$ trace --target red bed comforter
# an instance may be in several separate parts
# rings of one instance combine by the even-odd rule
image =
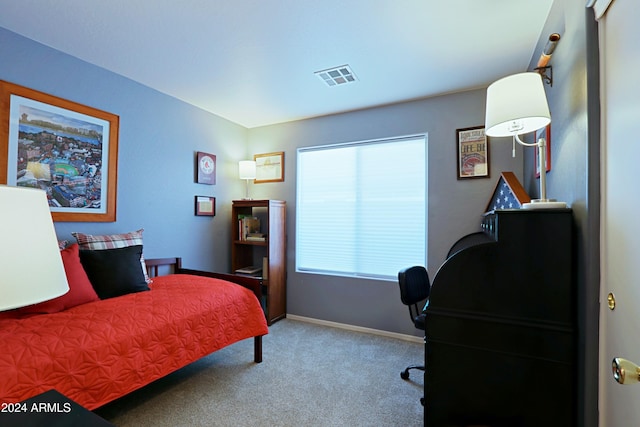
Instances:
[[[17,402],[53,388],[85,407],[92,410],[166,375],[212,352],[243,339],[268,334],[266,321],[258,301],[252,292],[238,285],[218,279],[197,276],[177,274],[153,278],[152,290],[84,304],[58,313],[36,315],[28,318],[0,320],[0,402]]]

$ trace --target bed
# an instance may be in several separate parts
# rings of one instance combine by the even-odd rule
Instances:
[[[5,313],[0,319],[0,340],[4,348],[0,356],[0,402],[8,403],[21,401],[53,388],[88,409],[92,410],[144,386],[213,352],[244,339],[254,338],[254,363],[262,362],[262,336],[268,333],[265,317],[258,300],[251,290],[227,280],[200,276],[189,270],[190,274],[182,274],[180,257],[145,260],[152,278],[148,291],[130,293],[112,298],[95,300],[56,312],[23,316]],[[156,275],[162,268],[171,268],[169,275]]]

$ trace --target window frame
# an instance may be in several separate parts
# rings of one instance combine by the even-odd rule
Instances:
[[[428,133],[424,133],[393,137],[323,145],[297,148],[296,189],[296,222],[295,269],[296,273],[313,274],[387,281],[397,281],[397,275],[384,275],[354,271],[337,271],[329,269],[308,268],[299,264],[300,239],[303,234],[300,230],[301,224],[300,216],[302,211],[300,197],[302,190],[301,186],[305,184],[301,178],[301,169],[302,163],[300,159],[301,154],[308,152],[334,150],[352,147],[358,147],[379,144],[386,144],[414,140],[420,140],[424,147],[424,160],[422,175],[424,179],[424,197],[421,201],[424,215],[422,219],[424,232],[423,241],[421,242],[424,258],[419,262],[415,259],[407,264],[420,264],[426,266],[428,254],[428,143]],[[398,211],[398,215],[402,215],[402,211]]]

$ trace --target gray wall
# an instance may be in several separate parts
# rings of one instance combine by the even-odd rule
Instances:
[[[510,144],[490,143],[491,175],[490,179],[456,180],[456,129],[484,124],[485,90],[478,90],[400,104],[253,129],[247,129],[144,86],[0,28],[0,57],[12,59],[0,61],[0,79],[32,88],[120,115],[117,222],[111,223],[56,223],[59,238],[71,238],[70,232],[101,233],[124,232],[144,227],[145,257],[183,256],[185,267],[226,272],[229,267],[230,201],[244,196],[244,185],[237,177],[237,161],[259,153],[285,150],[285,182],[251,185],[252,198],[274,198],[286,200],[288,205],[288,313],[419,336],[409,321],[405,307],[401,304],[396,283],[295,273],[295,148],[428,132],[429,203],[428,224],[428,270],[434,276],[450,245],[461,236],[478,230],[480,218],[501,171],[513,171],[522,179],[522,152],[514,160],[510,154]],[[217,154],[217,185],[209,186],[194,183],[194,153],[199,150]],[[193,199],[195,195],[211,195],[217,198],[216,218],[193,217]],[[399,205],[398,215],[406,214]]]
[[[245,188],[237,177],[237,161],[246,157],[247,130],[243,127],[148,88],[123,77],[77,59],[0,28],[0,79],[41,91],[116,114],[120,117],[117,211],[117,221],[113,223],[55,223],[59,238],[73,239],[70,233],[76,231],[93,234],[123,232],[144,228],[145,257],[182,256],[185,267],[225,271],[229,264],[229,244],[230,204],[232,199],[242,197]],[[194,183],[195,151],[205,151],[217,155],[217,184],[213,186]],[[208,195],[217,197],[217,217],[194,217],[194,195]]]
[[[598,96],[599,92],[597,29],[591,10],[585,7],[585,0],[562,0],[554,3],[529,69],[534,67],[549,35],[554,32],[561,33],[561,38],[551,60],[553,68],[553,87],[546,86],[552,121],[551,127],[552,169],[548,176],[548,196],[569,203],[573,210],[576,234],[575,244],[577,285],[576,291],[577,303],[579,357],[576,376],[576,383],[579,394],[578,409],[580,426],[598,426],[598,329],[599,269],[599,118]],[[525,152],[525,187],[530,194],[539,194],[538,181],[533,176],[533,150]]]
[[[230,200],[244,196],[244,186],[237,178],[237,161],[257,153],[285,150],[285,182],[251,185],[252,197],[276,198],[288,201],[288,313],[402,333],[418,335],[408,321],[405,307],[400,304],[396,283],[311,275],[295,273],[295,148],[428,132],[429,201],[428,224],[428,268],[433,277],[451,244],[460,237],[475,230],[501,170],[513,170],[533,197],[538,192],[537,181],[533,176],[533,150],[526,150],[520,153],[512,160],[508,142],[491,142],[491,179],[456,180],[455,154],[455,129],[484,124],[484,89],[379,108],[247,130],[241,126],[0,28],[0,79],[19,84],[120,115],[120,140],[118,178],[118,218],[116,223],[59,223],[55,226],[60,238],[70,238],[70,232],[109,233],[145,228],[145,255],[149,257],[182,256],[186,267],[223,271],[229,268]],[[554,86],[547,89],[552,115],[552,170],[549,176],[549,195],[568,202],[575,212],[577,234],[576,240],[581,348],[586,356],[580,363],[580,390],[584,389],[581,425],[597,425],[597,324],[597,259],[597,160],[597,96],[597,45],[593,41],[595,28],[582,0],[556,0],[531,62],[531,70],[550,32],[561,32],[562,38],[553,56]],[[217,185],[211,187],[193,183],[194,152],[200,150],[218,155]],[[217,197],[217,217],[209,218],[193,217],[193,196],[210,195]],[[406,214],[399,205],[398,215]]]
[[[295,273],[295,195],[296,148],[323,145],[420,133],[428,133],[428,269],[432,278],[443,261],[450,246],[460,237],[479,230],[480,218],[495,187],[500,171],[512,171],[522,178],[522,154],[519,149],[515,159],[511,157],[511,143],[490,143],[491,178],[456,180],[456,129],[484,124],[485,93],[482,89],[394,105],[252,129],[249,130],[249,151],[253,153],[277,151],[285,151],[285,182],[253,185],[251,190],[254,197],[279,198],[288,201],[288,274],[287,311],[291,314],[407,334],[420,335],[409,320],[407,309],[400,303],[398,286],[395,282]],[[402,206],[397,206],[397,215],[407,215]]]

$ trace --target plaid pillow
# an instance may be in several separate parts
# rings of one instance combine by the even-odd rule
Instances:
[[[71,233],[76,239],[79,246],[80,250],[100,250],[122,248],[132,246],[143,245],[143,241],[142,234],[145,229],[140,229],[133,232],[119,234],[101,235],[92,235],[76,232]],[[145,279],[148,284],[152,283],[152,280],[148,276],[143,254],[141,255],[140,260]]]

